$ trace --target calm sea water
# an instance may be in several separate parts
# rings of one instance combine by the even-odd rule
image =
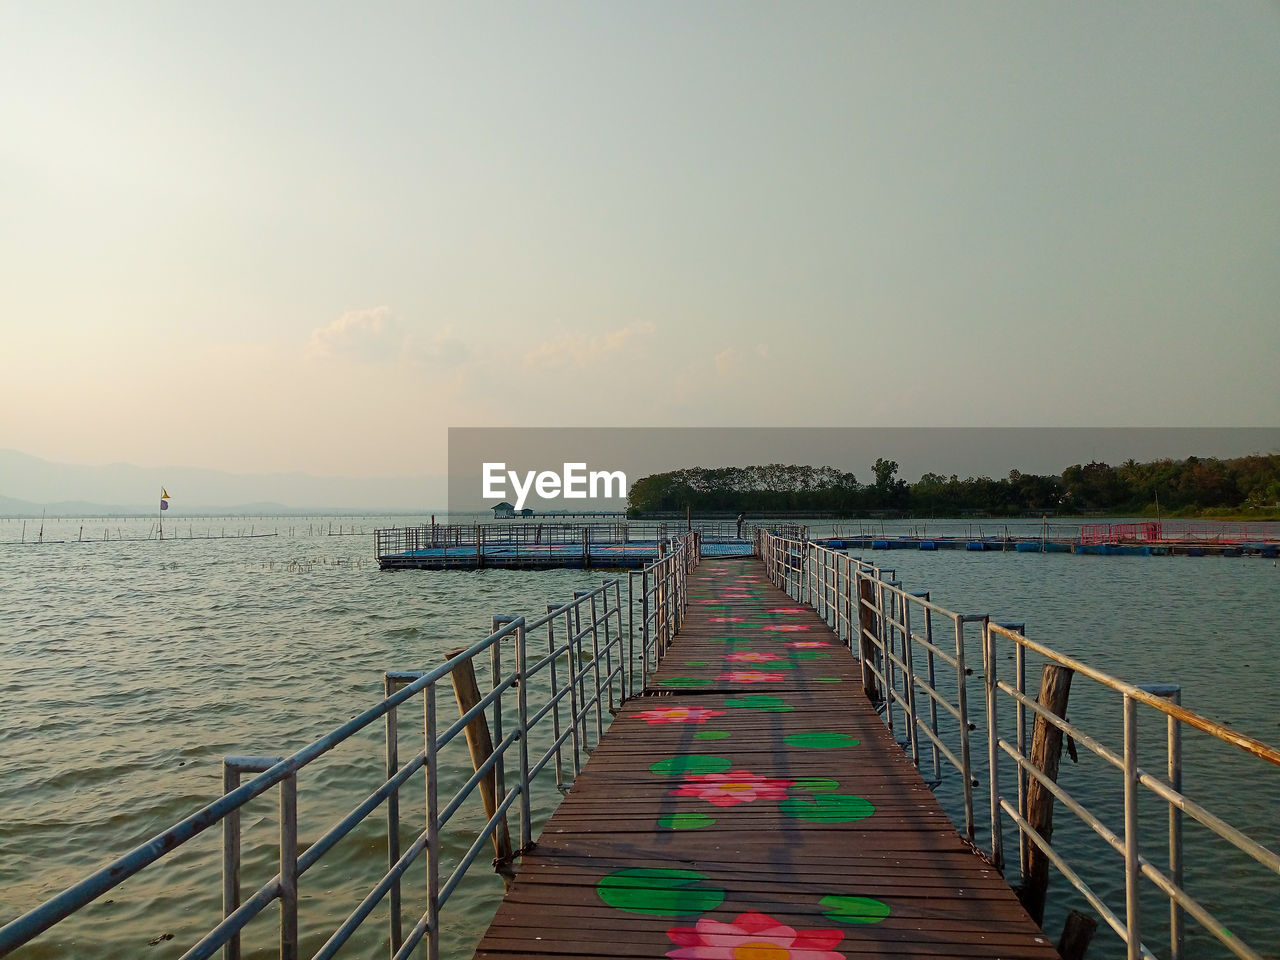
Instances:
[[[333,519],[333,530],[364,529],[364,536],[328,536],[330,521],[288,519],[167,522],[167,534],[280,531],[270,539],[127,541],[112,538],[149,535],[150,521],[64,521],[45,523],[45,540],[90,541],[0,548],[0,920],[23,912],[219,795],[223,755],[287,755],[379,700],[383,670],[433,667],[449,650],[483,638],[494,613],[537,613],[608,576],[581,571],[380,572],[372,558],[372,528],[396,521]],[[1270,560],[896,552],[875,554],[907,584],[955,610],[1027,622],[1029,633],[1127,680],[1181,682],[1186,705],[1270,742],[1280,741],[1280,687],[1276,663],[1280,573]],[[20,951],[17,957],[176,957],[220,917],[219,836],[215,829]],[[1280,953],[1278,885],[1188,827],[1188,882],[1237,932],[1272,956]],[[1280,845],[1280,782],[1272,771],[1188,737],[1187,790],[1273,849]],[[316,949],[383,869],[385,829],[376,817],[302,879],[303,951]],[[376,725],[299,784],[302,846],[363,799],[381,773],[381,727]],[[479,868],[445,912],[445,954],[468,957],[501,895],[501,882]],[[274,801],[264,796],[245,813],[246,891],[274,873]],[[1082,750],[1079,767],[1064,760],[1063,784],[1095,799],[1090,807],[1119,827],[1119,777]],[[1123,904],[1116,857],[1060,812],[1057,839],[1085,851],[1086,869],[1113,903]],[[1118,747],[1119,712],[1115,700],[1077,681],[1070,714]],[[1164,731],[1144,718],[1144,765],[1160,770]],[[273,921],[246,936],[246,956],[270,956]],[[1145,804],[1144,829],[1158,845],[1165,815],[1158,803]],[[384,956],[377,924],[354,946],[353,956]],[[472,809],[448,842],[455,858],[480,818]],[[1050,933],[1073,899],[1058,887],[1051,893]],[[449,794],[468,774],[461,757],[442,773]],[[953,776],[938,795],[957,814],[960,796]],[[1116,956],[1115,941],[1100,931],[1092,956]],[[0,541],[19,540],[21,521],[0,521]],[[1225,955],[1209,941],[1197,936],[1191,956]],[[547,788],[538,802],[540,816],[554,807],[555,791]]]

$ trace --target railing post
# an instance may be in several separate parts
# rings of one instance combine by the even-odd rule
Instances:
[[[969,720],[967,696],[967,679],[969,672],[966,662],[965,637],[965,617],[956,616],[954,623],[957,672],[957,704],[960,715],[960,740],[965,816],[966,837],[973,844],[976,834],[973,789],[977,782],[973,775],[971,755],[970,736],[973,725]]]
[[[289,774],[280,784],[280,960],[298,960],[298,937],[297,824],[296,774]]]
[[[913,640],[911,630],[910,604],[907,596],[903,595],[901,604],[902,614],[902,634],[904,673],[903,677],[906,690],[906,706],[909,737],[913,765],[919,770],[920,762],[918,719],[915,696],[916,680],[914,673]]]
[[[569,668],[571,739],[573,746],[573,759],[574,781],[576,781],[581,769],[581,753],[584,746],[581,742],[579,719],[579,672],[576,660],[575,641],[571,611],[564,610],[568,669]]]
[[[438,763],[436,686],[431,682],[424,691],[424,734],[426,759],[425,782],[427,881],[427,914],[429,923],[427,938],[427,960],[439,960],[439,877],[440,845],[438,815]]]
[[[880,581],[880,622],[882,630],[882,666],[884,671],[885,691],[885,722],[891,734],[896,738],[894,723],[894,709],[897,687],[895,659],[895,635],[899,629],[895,615],[897,607],[897,595],[891,588],[901,585],[893,581],[886,582]]]
[[[396,864],[401,855],[400,842],[399,790],[390,793],[387,799],[387,854],[389,871]],[[401,883],[398,877],[389,892],[389,926],[390,952],[393,957],[403,944],[403,931],[401,909]],[[399,771],[397,711],[393,705],[385,716],[385,733],[386,747],[384,772],[388,781]],[[396,683],[389,674],[384,674],[384,698],[389,698],[395,691]]]
[[[577,662],[578,701],[581,711],[581,747],[589,756],[593,751],[587,728],[587,721],[590,711],[590,701],[587,694],[587,672],[582,661],[583,630],[581,624],[580,606],[576,603],[566,612],[571,624],[571,657]]]
[[[614,602],[616,621],[618,655],[623,667],[619,685],[619,709],[625,703],[629,696],[629,686],[631,682],[633,667],[629,649],[624,663],[623,654],[623,630],[620,580],[615,579],[613,587],[614,591]],[[628,618],[631,613],[629,599]],[[630,633],[628,632],[627,639],[630,644]],[[630,589],[630,576],[627,583]]]
[[[558,695],[560,691],[558,680],[558,657],[555,652],[554,618],[549,618],[546,625],[551,693],[553,703],[551,712],[555,750],[554,764],[557,789],[563,792],[564,788],[562,750],[560,743],[561,730],[560,699]],[[555,605],[548,604],[545,610],[549,614],[556,609]]]
[[[591,618],[590,630],[592,649],[592,670],[595,686],[595,694],[594,698],[596,717],[597,744],[603,736],[603,723],[602,686],[600,670],[600,656],[597,627],[597,610],[594,596],[590,598],[589,614]],[[580,600],[588,595],[589,591],[575,591],[573,595],[575,600]],[[575,612],[583,606],[579,603],[575,608]]]
[[[1124,762],[1124,827],[1127,953],[1128,960],[1141,960],[1141,933],[1139,892],[1140,856],[1138,829],[1138,725],[1135,700],[1126,693],[1123,698]]]
[[[990,787],[990,809],[992,860],[997,869],[1003,874],[1004,868],[1003,840],[1001,826],[999,771],[997,680],[995,645],[995,635],[991,630],[990,622],[984,617],[982,629],[984,649],[984,675],[986,691],[987,717],[988,756]]]
[[[1181,889],[1184,880],[1182,838],[1182,810],[1172,801],[1169,805],[1169,864],[1171,879]],[[1180,721],[1169,715],[1167,722],[1168,775],[1172,789],[1181,795],[1183,780]],[[1182,960],[1184,953],[1184,928],[1182,907],[1174,900],[1170,900],[1170,928],[1172,960]],[[1174,687],[1166,696],[1176,705],[1181,705],[1180,687]]]
[[[657,591],[656,602],[656,612],[657,620],[655,627],[658,663],[665,654],[666,640],[666,619],[667,611],[666,598],[667,590],[665,565],[655,569],[655,583]]]
[[[874,642],[875,630],[874,590],[870,577],[860,571],[856,575],[858,603],[858,649],[861,662],[862,680],[864,695],[874,704],[878,704],[881,699],[874,670],[875,654]]]
[[[516,663],[518,719],[520,741],[519,756],[519,767],[521,798],[520,853],[524,853],[532,847],[531,828],[529,733],[527,691],[528,684],[527,667],[527,639],[525,623],[521,621],[517,626],[516,639]]]
[[[642,693],[647,692],[649,684],[649,652],[650,630],[649,605],[649,570],[642,570],[640,574],[641,579],[642,637],[643,678]]]
[[[1027,732],[1027,710],[1022,700],[1018,699],[1015,704],[1017,749],[1019,755],[1025,757],[1029,755],[1029,744]],[[1022,644],[1018,643],[1015,647],[1015,681],[1017,692],[1022,696],[1026,697],[1026,652]],[[1025,821],[1028,817],[1027,799],[1028,787],[1028,774],[1020,763],[1017,768],[1017,785],[1018,811]],[[1025,877],[1030,870],[1030,849],[1032,845],[1022,830],[1018,830],[1020,874]],[[1001,626],[1021,634],[1025,633],[1024,624],[1002,623]]]
[[[491,674],[491,691],[505,685],[503,674],[501,640],[493,643],[490,648]],[[493,769],[494,777],[495,807],[505,799],[507,792],[505,776],[506,768],[506,755],[504,750],[498,757]],[[501,694],[493,701],[493,730],[494,742],[501,744],[505,741],[503,698]],[[499,859],[508,863],[513,855],[506,816],[504,814],[501,833],[505,841],[505,853],[498,853]],[[496,632],[500,625],[500,618],[494,617],[492,621],[492,632]],[[508,623],[516,618],[502,616],[501,623]],[[489,816],[493,815],[494,811],[490,809]]]
[[[636,694],[635,679],[636,674],[634,657],[635,649],[634,613],[635,609],[634,578],[637,572],[633,570],[627,570],[628,590],[627,627],[627,655],[628,671],[627,686],[628,696],[634,697]]]
[[[938,708],[936,699],[930,693],[929,700],[930,726],[933,736],[930,741],[933,775],[934,780],[940,781],[942,777],[941,763],[937,740],[939,736],[938,725]],[[925,620],[924,639],[926,643],[927,679],[930,690],[936,690],[936,678],[935,661],[933,649],[934,641],[932,627],[932,609],[926,605],[924,609]],[[925,591],[917,595],[928,604],[930,600],[930,593]]]
[[[280,894],[281,908],[280,933],[280,955],[283,960],[297,960],[297,867],[296,774],[291,774],[280,782]],[[228,812],[223,821],[223,896],[224,920],[240,907],[241,830],[240,807]],[[224,757],[223,779],[224,795],[239,787],[241,773],[261,773],[282,762],[282,757]],[[224,947],[224,960],[238,960],[241,955],[240,935],[238,931],[229,937]]]
[[[223,918],[229,917],[240,906],[241,830],[240,807],[227,812],[223,820]],[[223,790],[224,796],[239,787],[239,769],[231,762],[231,758],[223,758]],[[241,960],[240,933],[236,932],[228,939],[223,949],[224,960]]]

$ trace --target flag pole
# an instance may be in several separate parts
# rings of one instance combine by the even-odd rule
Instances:
[[[164,499],[165,490],[162,485],[162,496],[160,500],[160,506],[158,511],[159,523],[159,539],[163,542],[163,521]]]

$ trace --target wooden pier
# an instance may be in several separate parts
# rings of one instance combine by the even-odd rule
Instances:
[[[710,560],[690,576],[688,614],[645,695],[628,700],[573,787],[527,855],[477,953],[477,958],[645,957],[699,960],[722,958],[829,960],[881,957],[1054,959],[1058,952],[1023,910],[1000,874],[965,843],[864,694],[859,663],[816,614],[770,584],[759,560]]]

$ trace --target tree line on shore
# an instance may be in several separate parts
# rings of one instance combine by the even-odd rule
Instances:
[[[872,482],[860,483],[853,473],[835,468],[776,464],[742,467],[709,468],[693,467],[644,477],[634,484],[629,495],[629,511],[747,512],[754,514],[809,511],[850,516],[885,511],[923,515],[992,515],[1109,513],[1187,515],[1213,511],[1244,512],[1273,509],[1280,505],[1280,454],[1258,454],[1231,459],[1189,457],[1140,463],[1130,459],[1117,466],[1095,461],[1067,467],[1060,475],[1035,475],[1012,470],[1006,478],[944,476],[929,472],[913,484],[898,478],[899,463],[880,457],[872,467]]]

